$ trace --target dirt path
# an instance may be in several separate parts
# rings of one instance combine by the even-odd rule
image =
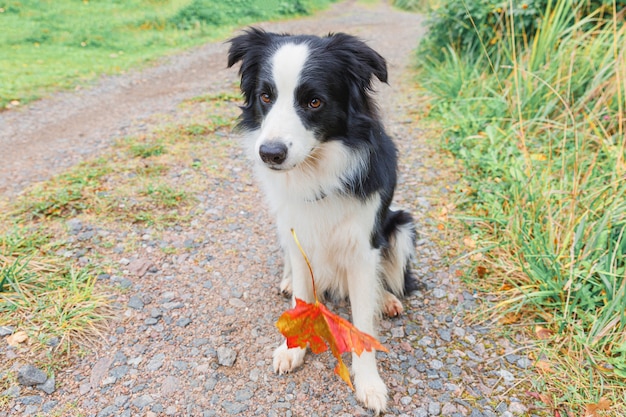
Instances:
[[[130,224],[106,231],[87,216],[71,220],[71,232],[76,235],[74,252],[101,251],[115,267],[101,279],[125,289],[116,294],[117,318],[103,348],[86,355],[68,369],[57,373],[57,390],[49,396],[35,390],[15,388],[0,417],[23,415],[87,416],[351,416],[372,415],[358,404],[348,387],[333,374],[334,360],[330,355],[309,355],[303,368],[294,374],[278,376],[273,373],[271,355],[281,338],[273,324],[290,303],[277,293],[281,263],[272,225],[263,207],[262,198],[250,178],[247,162],[237,147],[232,145],[215,173],[203,179],[207,187],[193,196],[197,202],[190,222],[161,230]],[[512,341],[494,338],[488,328],[468,323],[466,318],[478,304],[457,278],[457,266],[447,264],[437,241],[447,238],[433,215],[442,211],[436,206],[446,199],[446,186],[441,177],[446,164],[427,143],[416,121],[421,100],[407,73],[412,51],[423,32],[422,18],[381,5],[368,8],[346,1],[317,16],[293,21],[261,24],[267,30],[322,34],[340,30],[361,36],[389,60],[391,86],[379,86],[381,107],[402,154],[398,204],[414,212],[420,233],[415,271],[426,288],[405,300],[406,314],[394,320],[382,319],[380,337],[390,353],[378,353],[381,374],[390,389],[389,415],[476,417],[528,415],[528,408],[514,395],[530,362]],[[172,58],[146,71],[105,79],[94,88],[74,93],[63,93],[21,111],[0,114],[2,157],[0,189],[7,194],[19,192],[25,185],[51,175],[107,148],[117,136],[155,130],[167,117],[181,123],[188,117],[204,118],[203,108],[180,110],[181,100],[211,92],[232,91],[238,73],[225,69],[227,46],[218,42]],[[166,174],[169,181],[183,181],[189,170],[184,165]],[[334,305],[330,308],[346,316],[350,312],[345,305]],[[196,159],[213,158],[210,147]],[[115,244],[106,246],[98,242],[104,237]]]
[[[237,79],[236,72],[226,68],[224,57],[228,46],[224,43],[212,43],[165,60],[158,65],[139,72],[133,71],[126,75],[105,78],[94,87],[72,92],[59,93],[50,98],[36,102],[22,109],[0,113],[0,194],[16,194],[32,182],[45,179],[110,145],[113,139],[147,129],[155,122],[152,118],[156,115],[175,112],[179,103],[187,98],[222,90]],[[344,2],[319,15],[315,18],[261,25],[270,30],[323,34],[333,31],[346,31],[357,34],[370,42],[373,47],[385,52],[391,68],[391,84],[407,63],[408,53],[423,32],[420,16],[397,13],[389,21],[384,18],[374,20],[362,13],[350,2]]]

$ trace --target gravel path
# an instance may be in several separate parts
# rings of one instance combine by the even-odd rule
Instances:
[[[10,399],[0,416],[44,415],[77,416],[370,416],[358,403],[349,388],[331,372],[336,364],[330,354],[308,355],[304,367],[293,374],[278,376],[273,373],[271,355],[281,338],[273,323],[290,303],[278,293],[281,263],[272,225],[263,207],[262,198],[250,178],[245,159],[238,148],[233,148],[226,162],[230,175],[207,179],[208,190],[195,196],[198,202],[192,222],[159,232],[134,226],[111,251],[111,259],[119,268],[99,279],[125,289],[116,294],[117,319],[103,348],[89,354],[56,376],[56,390],[51,394],[18,385],[10,388]],[[406,73],[416,41],[423,33],[421,16],[399,12],[383,5],[368,8],[346,1],[317,16],[293,21],[261,24],[268,30],[323,34],[332,31],[345,31],[362,37],[390,61],[390,86],[379,86],[381,107],[401,151],[401,175],[396,203],[414,212],[420,232],[415,270],[426,288],[405,300],[406,313],[400,318],[382,320],[380,336],[390,353],[379,353],[379,366],[390,391],[388,415],[419,416],[499,416],[532,415],[524,399],[514,396],[531,362],[512,341],[495,338],[487,327],[469,324],[466,318],[479,304],[457,279],[456,266],[447,264],[438,242],[446,238],[433,215],[446,195],[445,163],[424,140],[416,122],[421,99]],[[2,113],[0,190],[9,196],[33,181],[45,178],[109,146],[115,137],[155,129],[165,119],[188,117],[176,114],[180,100],[213,91],[223,91],[237,81],[236,70],[225,70],[227,46],[217,42],[175,57],[154,68],[120,77],[107,78],[91,90],[61,94],[20,111]],[[84,245],[100,232],[79,218],[67,223],[75,236],[91,231]],[[158,250],[166,245],[182,249],[171,256]],[[347,305],[330,305],[333,310],[347,316]],[[134,245],[123,245],[124,240],[136,241]]]

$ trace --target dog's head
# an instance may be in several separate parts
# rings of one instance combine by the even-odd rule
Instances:
[[[290,170],[310,158],[314,158],[315,150],[319,145],[330,140],[346,140],[348,130],[358,117],[374,117],[375,107],[369,96],[373,76],[383,82],[387,82],[387,70],[385,60],[362,41],[352,36],[340,33],[324,37],[283,35],[265,32],[259,29],[251,28],[241,35],[231,39],[228,60],[229,68],[241,60],[241,88],[245,99],[240,125],[245,130],[255,133],[255,155],[267,167],[274,170]]]

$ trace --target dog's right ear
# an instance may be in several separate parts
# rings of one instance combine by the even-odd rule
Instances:
[[[228,41],[231,45],[229,50],[228,59],[228,66],[229,68],[239,61],[245,61],[246,55],[251,53],[258,52],[268,45],[270,41],[270,34],[261,29],[253,27],[251,27],[244,31],[246,33],[233,38]]]
[[[240,61],[242,62],[239,72],[241,79],[241,89],[244,94],[246,104],[249,104],[252,95],[256,88],[259,66],[264,52],[269,45],[271,40],[272,35],[258,28],[251,27],[245,31],[245,33],[229,40],[230,46],[228,56],[228,68]]]

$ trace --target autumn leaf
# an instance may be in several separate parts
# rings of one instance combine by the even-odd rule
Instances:
[[[7,342],[10,346],[15,347],[24,342],[28,339],[28,337],[25,331],[19,331],[7,337]]]
[[[602,411],[609,410],[611,406],[611,402],[603,397],[597,402],[599,403],[585,405],[585,412],[584,417],[598,417],[599,415],[596,411]]]
[[[363,351],[371,351],[375,349],[383,351],[388,350],[373,337],[360,331],[348,321],[330,311],[318,300],[315,285],[312,269],[309,261],[300,244],[293,230],[292,234],[309,268],[313,285],[314,303],[309,303],[297,298],[295,307],[283,313],[275,325],[285,337],[289,348],[299,347],[304,349],[308,345],[313,353],[318,354],[326,351],[330,347],[332,353],[338,361],[335,372],[353,389],[348,369],[341,357],[342,353],[353,352],[360,356]]]
[[[541,340],[546,340],[551,338],[553,334],[554,333],[550,330],[542,326],[538,325],[534,329],[536,337]]]

